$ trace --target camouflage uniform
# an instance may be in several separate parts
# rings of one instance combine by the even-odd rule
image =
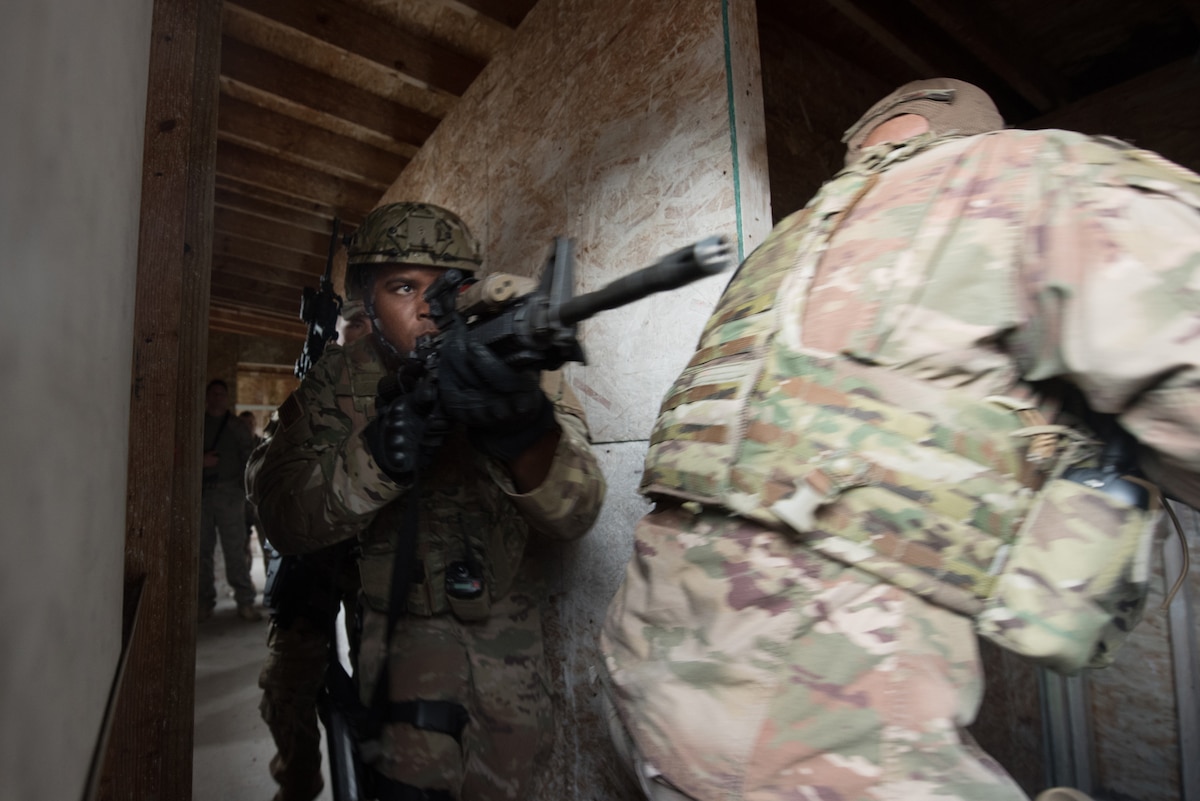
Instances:
[[[546,374],[543,383],[562,433],[549,475],[536,490],[518,495],[504,469],[469,446],[463,430],[453,430],[428,470],[420,475],[416,551],[418,563],[403,614],[392,636],[390,701],[454,701],[465,707],[470,717],[459,738],[400,722],[384,725],[376,767],[387,777],[420,788],[445,790],[462,799],[521,799],[550,735],[550,704],[543,662],[538,584],[524,566],[523,554],[531,534],[562,540],[580,537],[592,526],[605,487],[589,445],[582,410],[557,374]],[[251,493],[274,545],[285,553],[305,553],[357,536],[361,546],[360,571],[364,619],[357,671],[363,703],[370,703],[382,657],[392,565],[410,487],[399,485],[378,467],[360,433],[374,415],[375,388],[384,371],[373,338],[367,337],[344,348],[332,345],[281,409],[279,429],[255,452],[247,475]],[[486,594],[464,606],[445,594],[446,566],[464,558],[467,547],[483,569]]]
[[[296,558],[291,565],[289,601],[276,601],[277,610],[271,617],[267,636],[268,655],[257,681],[263,693],[259,708],[276,744],[276,752],[269,764],[271,775],[280,786],[275,801],[309,801],[318,795],[323,786],[321,772],[320,731],[317,724],[317,703],[335,643],[332,638],[339,605],[344,603],[351,619],[355,608],[358,583],[357,571],[348,548],[339,545]]]
[[[822,188],[805,210],[781,222],[735,276],[704,332],[699,349],[667,398],[652,437],[642,489],[659,503],[637,526],[634,556],[601,633],[613,698],[645,781],[700,799],[1018,799],[1024,794],[964,735],[978,708],[982,684],[970,603],[1019,527],[1015,510],[1036,483],[1018,476],[1032,446],[1007,443],[1046,428],[997,423],[994,398],[1055,420],[1053,381],[1068,383],[1099,413],[1111,414],[1155,456],[1142,464],[1195,505],[1200,441],[1200,178],[1154,155],[1119,143],[1067,132],[1007,130],[966,137],[929,135],[869,148]],[[1083,520],[1069,520],[1039,544],[1051,557]]]

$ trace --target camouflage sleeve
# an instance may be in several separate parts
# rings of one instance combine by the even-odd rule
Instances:
[[[360,433],[368,421],[353,418],[338,407],[334,390],[344,364],[340,348],[330,347],[297,389],[280,408],[277,419],[266,429],[264,440],[253,453],[247,469],[248,496],[256,506],[269,540],[282,553],[307,553],[355,536],[372,520],[377,511],[402,494],[406,489],[389,479],[374,462]]]
[[[1027,228],[1025,275],[1030,323],[1021,335],[1026,379],[1065,378],[1081,389],[1094,411],[1114,415],[1151,453],[1146,465],[1156,480],[1192,506],[1200,506],[1200,231],[1200,177],[1151,153],[1089,141],[1077,145],[1032,189],[1042,197],[1041,211]]]
[[[542,384],[544,390],[555,406],[555,416],[562,432],[549,473],[540,486],[530,492],[522,494],[516,492],[508,475],[499,465],[489,465],[493,478],[511,499],[535,531],[557,540],[569,540],[582,537],[594,524],[605,495],[606,484],[590,444],[586,420],[582,407],[560,372],[544,373]]]

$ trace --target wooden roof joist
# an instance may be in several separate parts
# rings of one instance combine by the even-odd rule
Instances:
[[[266,243],[218,233],[214,239],[213,250],[214,258],[224,257],[237,260],[241,263],[259,265],[293,274],[304,280],[312,280],[324,272],[325,258],[283,249]]]
[[[395,26],[384,19],[337,0],[314,0],[301,4],[286,0],[238,0],[234,5],[391,69],[406,77],[457,96],[462,94],[483,68],[482,63],[443,47]]]
[[[304,276],[316,276],[323,273],[326,259],[312,254],[303,254],[258,241],[219,233],[214,237],[213,250],[214,257],[225,256],[247,262],[276,268]]]
[[[364,214],[347,209],[337,210],[324,204],[255,185],[229,175],[218,175],[216,179],[216,190],[224,190],[237,196],[288,210],[293,210],[311,215],[322,220],[318,230],[328,230],[334,217],[338,217],[344,226],[355,227],[362,222]],[[278,217],[274,211],[258,214],[271,219],[281,219],[288,221],[287,217]],[[221,205],[232,206],[232,202]],[[265,210],[264,206],[257,207]]]
[[[911,6],[887,0],[824,0],[827,4],[853,25],[866,33],[875,43],[919,77],[945,76],[958,78],[978,85],[990,94],[1005,117],[1028,118],[1038,108],[1007,82],[994,73],[974,51],[927,17],[913,11]],[[909,79],[894,80],[895,86],[900,84]]]
[[[374,207],[382,193],[359,183],[321,173],[264,153],[225,141],[218,141],[216,167],[218,177],[229,177],[304,200],[329,206],[340,216],[350,213],[362,214]]]
[[[221,273],[246,277],[265,283],[294,290],[297,299],[305,286],[317,287],[320,275],[302,273],[281,268],[247,261],[232,256],[216,256],[213,260],[212,270],[214,274]]]
[[[1044,112],[1066,101],[1069,91],[1066,79],[1051,69],[1029,44],[1029,37],[1025,32],[1015,30],[1010,22],[994,12],[988,4],[953,2],[949,0],[908,0],[913,6],[976,56],[982,63],[1019,93],[1026,101],[1040,112]]]
[[[284,223],[263,219],[232,210],[217,208],[214,215],[215,229],[218,234],[227,234],[273,245],[284,250],[289,250],[318,257],[328,252],[330,235],[299,228]]]
[[[277,314],[248,312],[240,307],[225,305],[220,299],[215,299],[210,307],[209,320],[210,330],[243,335],[277,337],[301,341],[306,338],[306,328],[296,315],[289,319]]]
[[[221,97],[218,115],[218,137],[252,147],[330,174],[384,189],[393,181],[407,163],[407,159],[353,139],[254,105],[226,94]]]
[[[211,298],[225,300],[228,305],[238,306],[250,310],[270,312],[286,317],[290,315],[299,321],[300,296],[297,292],[289,288],[275,286],[236,276],[225,274],[213,274],[210,289]]]
[[[261,49],[225,36],[222,41],[221,76],[330,117],[349,122],[397,142],[419,147],[438,125],[437,119]]]
[[[301,210],[293,207],[272,202],[265,199],[238,191],[225,181],[224,185],[218,185],[215,191],[214,202],[215,207],[234,210],[266,220],[276,221],[317,233],[330,232],[332,214],[328,217]]]

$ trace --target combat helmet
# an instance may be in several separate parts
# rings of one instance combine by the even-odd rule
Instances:
[[[1003,129],[1004,122],[992,98],[982,89],[965,81],[949,78],[936,78],[909,82],[900,87],[875,104],[846,131],[841,141],[847,145],[846,164],[850,164],[860,156],[863,143],[874,129],[891,118],[907,114],[914,114],[925,118],[931,131],[938,137],[950,135],[968,136]]]
[[[479,245],[460,216],[433,203],[399,202],[379,207],[368,214],[361,225],[347,241],[346,297],[348,301],[363,301],[367,279],[372,265],[401,263],[438,268],[454,268],[473,274],[482,262]]]

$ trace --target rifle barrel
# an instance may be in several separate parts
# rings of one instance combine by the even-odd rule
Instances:
[[[558,320],[562,325],[569,326],[591,317],[600,312],[630,303],[655,293],[675,289],[702,278],[717,274],[728,268],[733,262],[732,247],[725,236],[710,237],[680,249],[664,257],[652,265],[618,279],[598,290],[575,297],[563,303],[558,312]]]

